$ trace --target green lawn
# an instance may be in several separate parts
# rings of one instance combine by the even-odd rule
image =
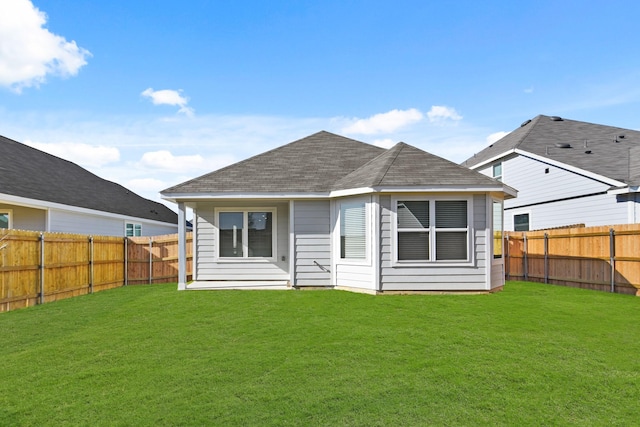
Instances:
[[[0,314],[0,425],[150,425],[324,425],[399,426],[420,425],[638,425],[640,389],[640,298],[540,284],[509,282],[502,293],[477,296],[373,296],[337,291],[226,291],[176,292],[176,285],[133,286]]]

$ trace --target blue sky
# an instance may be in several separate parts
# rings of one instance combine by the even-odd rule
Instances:
[[[544,114],[640,130],[640,36],[634,24],[640,14],[638,1],[410,1],[242,1],[0,0],[0,134],[75,162],[102,177],[120,183],[146,197],[159,200],[159,190],[324,129],[385,148],[400,140],[459,163],[526,120]]]

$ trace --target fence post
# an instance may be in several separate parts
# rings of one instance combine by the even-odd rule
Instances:
[[[128,286],[128,238],[124,236],[124,286]]]
[[[543,283],[547,284],[548,282],[548,233],[545,232],[544,237],[544,278],[545,282]]]
[[[40,294],[39,296],[40,304],[44,304],[45,300],[45,275],[44,271],[45,267],[45,252],[44,254],[45,246],[45,238],[43,233],[40,233],[39,239],[40,241],[40,263],[39,267],[40,271]]]
[[[94,291],[94,241],[93,236],[89,236],[89,270],[90,268],[89,275],[89,292],[91,295]]]
[[[614,293],[615,291],[615,275],[616,271],[615,262],[615,232],[613,228],[610,228],[609,235],[610,239],[610,255],[611,277],[611,292]]]
[[[503,253],[505,256],[505,274],[507,278],[510,276],[510,265],[509,240],[510,236],[508,233],[506,236],[506,244],[504,244]]]
[[[525,232],[523,232],[523,270],[524,280],[528,282],[528,251],[527,236]]]
[[[152,284],[153,276],[153,241],[152,237],[149,237],[149,284]]]

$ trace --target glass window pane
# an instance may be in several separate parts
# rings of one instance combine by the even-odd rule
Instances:
[[[401,260],[429,261],[429,232],[400,232],[398,235],[398,260],[403,261]]]
[[[529,214],[521,214],[517,215],[514,215],[514,230],[517,231],[529,231]]]
[[[340,208],[340,222],[341,244],[341,259],[347,258],[366,259],[366,207],[365,203],[358,203],[356,204],[342,204]]]
[[[248,212],[248,245],[249,257],[272,257],[273,253],[272,246],[272,212]]]
[[[133,231],[133,224],[131,223],[127,223],[126,226],[126,237],[132,237],[134,236]]]
[[[501,258],[502,254],[503,237],[503,223],[502,219],[503,207],[502,202],[494,201],[493,204],[493,229],[494,237],[493,252],[494,258]]]
[[[501,180],[502,176],[502,163],[498,163],[493,165],[493,177],[499,180]]]
[[[398,201],[397,206],[397,224],[398,228],[429,228],[429,201]]]
[[[467,201],[436,201],[436,228],[467,228]]]
[[[468,245],[467,240],[467,231],[461,232],[436,232],[436,260],[467,260],[467,249]]]
[[[142,226],[139,224],[135,224],[134,227],[134,235],[137,236],[141,236],[142,234],[141,229],[142,231]]]
[[[9,214],[7,213],[0,213],[0,229],[8,229],[9,227]]]
[[[242,239],[243,221],[243,212],[219,212],[219,243],[220,257],[242,257],[243,255]]]

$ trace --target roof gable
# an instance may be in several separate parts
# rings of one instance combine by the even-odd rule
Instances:
[[[0,137],[0,193],[42,201],[147,219],[177,224],[177,214],[164,205],[141,197],[133,192],[113,182],[101,178],[73,163],[4,137]]]
[[[520,127],[467,160],[461,164],[472,168],[489,160],[507,155],[517,149],[588,171],[611,179],[628,183],[633,181],[631,174],[630,150],[640,145],[640,131],[627,129],[540,115]]]

